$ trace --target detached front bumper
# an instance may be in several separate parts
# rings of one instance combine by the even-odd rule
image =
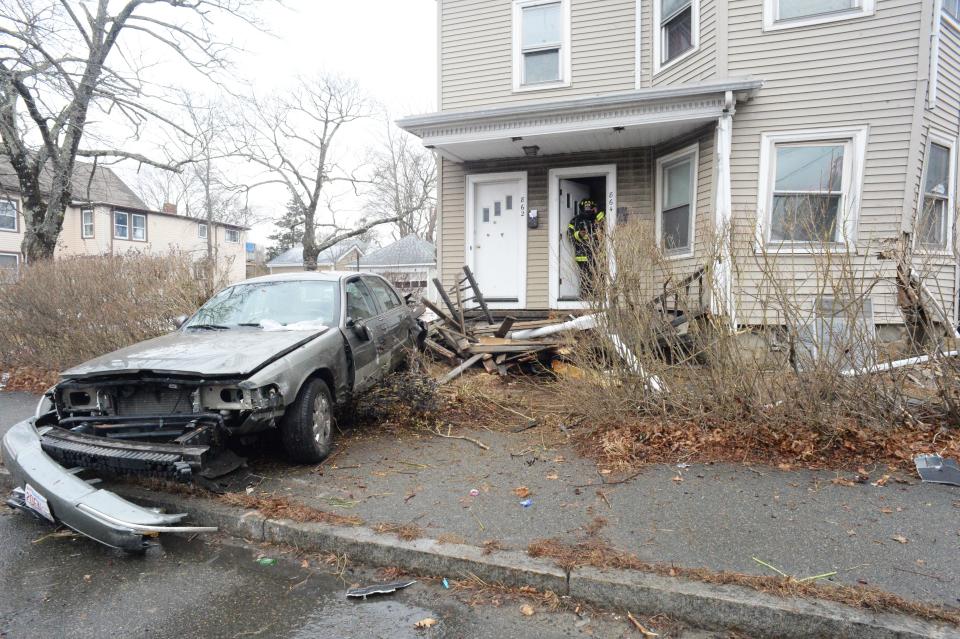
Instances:
[[[111,492],[94,487],[57,463],[41,449],[41,437],[34,424],[34,420],[30,419],[17,424],[8,431],[0,444],[4,463],[19,487],[23,489],[28,485],[46,501],[53,518],[74,530],[106,545],[134,552],[144,549],[144,537],[167,533],[214,532],[217,528],[181,526],[176,525],[187,515],[183,514],[165,514],[133,504]]]

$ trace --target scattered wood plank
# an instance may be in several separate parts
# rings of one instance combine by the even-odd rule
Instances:
[[[423,299],[422,301],[424,305],[441,319],[442,321],[455,328],[457,327],[457,323],[451,318],[441,309],[427,299]]]
[[[465,352],[476,354],[509,354],[520,353],[525,354],[529,353],[533,354],[550,348],[551,344],[485,344],[481,343],[469,345]]]
[[[494,336],[498,338],[505,338],[515,322],[516,322],[516,318],[508,316],[503,321],[499,327],[495,330]]]
[[[483,354],[475,354],[441,378],[438,384],[442,385],[451,381],[460,375],[483,358]]]
[[[485,369],[488,373],[492,374],[496,373],[498,369],[496,364],[493,359],[493,354],[485,354],[482,359],[482,363]]]
[[[424,342],[425,346],[435,353],[451,361],[456,359],[456,354],[448,349],[435,342],[434,340],[427,338]]]

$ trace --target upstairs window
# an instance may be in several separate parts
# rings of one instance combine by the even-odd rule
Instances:
[[[237,229],[231,229],[229,228],[225,230],[225,236],[226,242],[231,243],[240,243],[240,231]]]
[[[18,222],[17,207],[14,201],[8,200],[0,200],[0,230],[18,232]]]
[[[115,211],[114,216],[114,238],[119,239],[129,239],[129,214],[121,211]]]
[[[514,89],[519,90],[569,84],[569,39],[568,0],[514,0]]]
[[[875,0],[764,0],[764,28],[768,30],[813,25],[866,16],[874,14]],[[957,0],[946,0],[947,4]]]
[[[926,249],[943,250],[949,247],[953,193],[952,167],[953,163],[951,146],[931,141],[929,145],[925,164],[924,187],[922,204],[918,218],[917,238],[920,245]]]
[[[659,16],[661,38],[660,49],[660,59],[661,65],[666,65],[682,56],[696,47],[694,5],[694,0],[656,0],[660,9]]]
[[[131,214],[132,228],[132,239],[138,241],[146,241],[146,236],[147,232],[146,225],[146,216],[142,214]]]
[[[198,223],[198,235],[199,239],[207,240],[208,236],[208,225],[204,223]]]

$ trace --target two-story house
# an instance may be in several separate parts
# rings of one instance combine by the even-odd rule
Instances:
[[[623,220],[644,220],[678,272],[693,272],[709,259],[717,231],[732,228],[753,255],[774,255],[814,304],[819,293],[811,273],[824,252],[850,251],[876,279],[868,290],[875,324],[903,324],[897,297],[895,261],[884,260],[882,249],[907,240],[926,262],[926,282],[956,324],[955,202],[960,105],[960,0],[439,0],[439,112],[404,118],[398,123],[440,156],[439,266],[444,282],[452,285],[462,264],[471,266],[493,307],[530,310],[573,309],[584,306],[565,228],[580,199],[599,201],[610,232]],[[744,326],[775,322],[757,300],[762,273],[759,259],[744,259],[733,270],[729,259],[717,262],[711,305]]]
[[[128,253],[133,252],[159,254],[174,252],[188,253],[200,262],[207,258],[209,237],[218,268],[230,283],[243,280],[246,276],[244,236],[247,229],[241,226],[217,223],[210,225],[203,220],[177,215],[175,208],[168,207],[163,211],[151,210],[111,168],[78,162],[73,177],[73,195],[71,204],[67,208],[55,251],[55,257]],[[24,233],[24,222],[16,176],[9,164],[0,159],[0,269],[8,276],[15,273],[25,261],[21,249]]]

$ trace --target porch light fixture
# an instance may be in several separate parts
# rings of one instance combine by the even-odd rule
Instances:
[[[540,148],[537,144],[532,146],[524,146],[523,149],[524,152],[527,157],[535,157],[539,154]]]

